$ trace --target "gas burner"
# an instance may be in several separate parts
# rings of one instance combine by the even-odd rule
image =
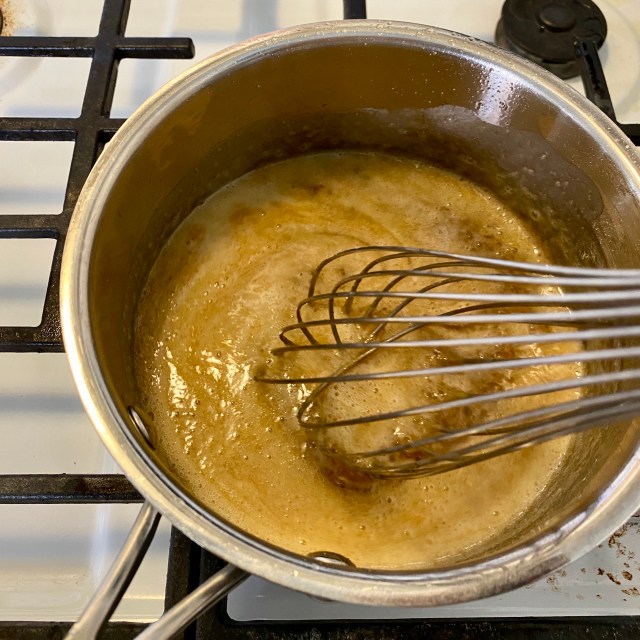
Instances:
[[[564,80],[580,74],[580,63],[576,54],[576,45],[587,40],[593,41],[597,48],[601,47],[607,35],[607,25],[604,15],[596,5],[590,0],[506,0],[502,8],[501,17],[496,29],[495,40],[497,44],[535,62]]]

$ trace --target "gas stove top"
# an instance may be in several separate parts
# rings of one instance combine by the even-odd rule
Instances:
[[[337,0],[70,0],[0,0],[3,21],[0,43],[0,161],[0,543],[0,637],[54,637],[80,614],[122,543],[138,511],[139,496],[122,477],[93,430],[77,396],[61,346],[57,313],[57,263],[74,200],[97,154],[125,118],[160,86],[195,62],[227,46],[260,33],[300,23],[363,16],[425,23],[494,41],[503,0],[365,0],[341,3]],[[224,603],[186,634],[203,638],[214,632],[223,637],[391,637],[473,637],[487,632],[496,637],[515,637],[527,628],[540,636],[553,617],[557,637],[581,637],[589,627],[595,637],[638,637],[640,614],[640,516],[636,516],[611,538],[582,559],[547,578],[509,594],[469,604],[420,610],[368,608],[323,602],[252,577],[233,591]],[[108,631],[115,637],[128,636],[163,613],[166,601],[175,602],[216,565],[216,561],[163,521],[136,577],[116,611]],[[597,0],[606,21],[607,37],[599,52],[616,116],[620,123],[640,123],[640,4],[635,0]],[[127,41],[112,44],[128,8]],[[576,90],[584,92],[580,78],[567,80]]]

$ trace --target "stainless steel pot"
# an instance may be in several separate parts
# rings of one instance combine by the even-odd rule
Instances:
[[[242,571],[228,569],[228,588],[248,572],[319,597],[350,602],[391,606],[432,606],[484,597],[522,585],[582,555],[624,522],[640,503],[639,429],[614,427],[578,437],[567,465],[535,505],[510,532],[444,567],[392,572],[332,566],[278,549],[238,529],[201,506],[158,459],[147,437],[132,372],[132,316],[146,275],[164,242],[184,217],[214,190],[262,163],[311,150],[346,147],[387,149],[422,156],[464,173],[494,189],[548,236],[553,254],[561,262],[640,267],[640,163],[632,145],[608,119],[570,87],[534,65],[472,38],[420,25],[369,21],[351,21],[306,25],[256,38],[209,58],[163,88],[131,116],[100,157],[83,190],[70,227],[63,260],[61,290],[64,339],[73,372],[84,405],[107,448],[146,500],[191,538]],[[147,505],[141,528],[153,529],[155,509]]]

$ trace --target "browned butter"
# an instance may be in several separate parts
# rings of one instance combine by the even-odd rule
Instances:
[[[379,244],[415,246],[535,262],[548,261],[541,240],[492,194],[463,178],[419,161],[377,153],[331,152],[296,158],[257,169],[216,192],[183,222],[159,256],[139,304],[136,329],[137,377],[146,410],[153,416],[159,453],[196,496],[215,513],[256,536],[295,552],[334,551],[363,567],[408,568],[435,566],[464,556],[471,549],[505,533],[552,479],[567,452],[567,438],[443,475],[421,479],[374,482],[370,491],[355,491],[335,486],[304,451],[306,438],[294,415],[304,389],[255,382],[255,371],[269,362],[280,329],[292,321],[296,303],[305,297],[311,271],[325,257],[354,246]]]

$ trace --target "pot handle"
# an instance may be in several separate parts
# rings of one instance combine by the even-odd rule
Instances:
[[[171,638],[215,604],[237,585],[249,576],[246,572],[232,565],[228,564],[200,585],[171,609],[164,613],[161,618],[147,627],[142,633],[137,636],[138,640],[143,640]]]
[[[138,568],[154,536],[161,514],[148,502],[144,503],[121,550],[89,603],[66,636],[66,640],[95,640],[102,626],[116,608]],[[199,615],[212,606],[249,575],[245,572],[231,565],[227,565],[203,583],[139,635],[138,638],[170,638],[189,624]]]

